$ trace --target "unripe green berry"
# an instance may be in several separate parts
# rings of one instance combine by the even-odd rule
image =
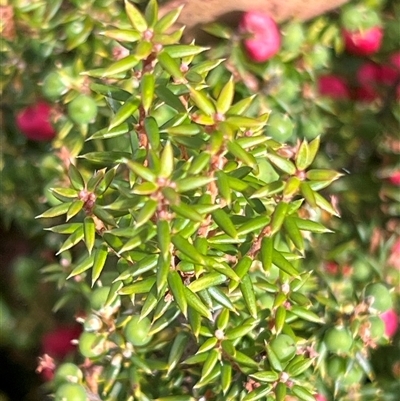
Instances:
[[[124,333],[126,338],[132,345],[137,346],[143,346],[150,342],[152,338],[149,333],[151,327],[151,323],[149,319],[145,317],[141,320],[138,319],[141,318],[137,315],[134,315],[126,325],[124,329]]]
[[[80,95],[72,100],[68,105],[68,114],[72,121],[78,124],[87,124],[94,120],[97,114],[97,105],[95,101],[89,96],[85,95]]]
[[[79,339],[79,350],[82,355],[87,358],[96,358],[100,356],[106,352],[106,340],[104,336],[90,332],[83,332]]]
[[[266,135],[279,142],[284,142],[288,140],[292,136],[293,130],[293,123],[288,116],[280,113],[273,113],[268,120],[268,124],[265,131]]]
[[[271,342],[271,348],[276,355],[279,360],[284,363],[290,361],[296,354],[297,347],[295,342],[292,337],[285,334],[281,334],[274,338]]]
[[[86,401],[87,397],[86,392],[84,387],[78,384],[74,383],[63,383],[57,390],[55,396],[55,401]]]
[[[79,383],[82,381],[83,377],[82,371],[80,370],[78,366],[69,362],[67,362],[60,365],[57,369],[55,373],[54,379],[54,383],[58,386],[64,383],[68,382],[75,383]]]
[[[327,373],[329,377],[333,380],[337,380],[343,376],[346,370],[346,360],[343,358],[338,356],[334,356],[328,360],[327,363]]]
[[[364,298],[370,307],[371,311],[378,312],[382,313],[392,308],[393,304],[391,295],[388,289],[384,284],[380,283],[371,283],[365,288],[364,293]]]
[[[343,327],[334,327],[327,330],[324,337],[324,342],[328,350],[334,353],[346,353],[350,350],[353,343],[353,340],[350,332],[347,328]]]

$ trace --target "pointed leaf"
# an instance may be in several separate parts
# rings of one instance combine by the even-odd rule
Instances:
[[[197,250],[193,245],[180,235],[178,234],[177,234],[172,237],[171,241],[178,250],[187,256],[195,262],[196,262],[200,264],[204,264],[204,259],[203,257]]]
[[[178,112],[182,113],[186,113],[187,111],[185,107],[182,103],[178,96],[174,94],[174,93],[165,86],[157,86],[155,91],[160,100],[164,101],[166,104],[174,109]]]
[[[43,213],[38,216],[35,217],[37,218],[50,218],[59,216],[63,214],[66,214],[69,208],[72,204],[74,202],[67,202],[53,207],[49,209]]]
[[[292,264],[279,252],[277,250],[273,249],[272,254],[272,261],[276,266],[287,274],[292,277],[298,277],[298,272]]]
[[[233,238],[237,238],[238,235],[236,229],[229,216],[223,209],[218,209],[213,212],[212,213],[212,217],[215,222],[218,226],[220,228],[227,234]]]
[[[245,256],[238,260],[239,261],[235,267],[234,270],[239,279],[238,281],[231,281],[229,284],[229,292],[231,292],[238,287],[241,278],[242,279],[246,275],[250,268],[252,264],[252,260],[249,256]]]
[[[111,77],[118,76],[118,74],[127,72],[133,69],[140,61],[140,59],[135,55],[130,55],[128,56],[115,62],[108,67],[101,75],[103,78],[107,77]]]
[[[150,291],[152,287],[155,284],[156,278],[153,276],[140,280],[139,280],[132,284],[126,286],[118,291],[118,294],[123,295],[130,295],[140,293],[147,293]]]
[[[316,208],[317,207],[316,200],[316,194],[311,188],[308,182],[302,182],[300,185],[301,192],[307,202],[312,208]]]
[[[210,351],[209,350],[207,358],[204,363],[203,366],[201,374],[201,380],[208,376],[211,372],[215,366],[218,361],[220,355],[218,351],[215,349]]]
[[[139,213],[136,218],[135,226],[136,228],[141,226],[148,222],[154,215],[157,209],[158,205],[158,201],[153,199],[148,199],[140,210]]]
[[[258,165],[256,160],[254,156],[250,153],[246,151],[236,142],[231,142],[231,141],[227,143],[227,148],[231,154],[238,158],[240,160],[245,164],[253,168],[253,169],[256,175],[257,173]]]
[[[306,178],[312,181],[326,181],[330,183],[334,181],[343,176],[344,175],[333,170],[319,169],[314,169],[307,171]]]
[[[227,295],[218,287],[209,287],[207,291],[208,293],[217,303],[231,311],[236,312],[236,310],[233,304]]]
[[[252,374],[248,375],[256,380],[256,381],[268,383],[271,382],[271,383],[275,382],[279,380],[279,374],[273,371],[262,371]]]
[[[171,292],[174,297],[174,299],[182,313],[187,318],[187,301],[185,297],[185,293],[184,289],[185,287],[183,284],[181,277],[177,271],[170,271],[168,274],[168,285]]]
[[[68,174],[71,184],[76,190],[80,191],[84,189],[85,187],[85,182],[82,176],[76,166],[72,163],[70,163]]]
[[[157,182],[157,176],[150,169],[135,161],[131,160],[124,160],[130,170],[132,170],[135,174],[144,179],[153,183]]]
[[[298,227],[296,224],[296,222],[292,217],[288,216],[285,220],[284,223],[284,227],[286,232],[293,243],[298,250],[303,251],[304,249],[304,240],[303,236]]]
[[[257,310],[255,293],[251,279],[249,275],[245,275],[241,280],[239,287],[244,299],[247,309],[251,316],[255,319],[257,318]]]
[[[108,254],[107,246],[105,245],[100,246],[95,252],[94,257],[94,261],[92,269],[92,278],[91,283],[92,287],[100,276],[102,271],[103,271]]]
[[[68,279],[69,279],[76,276],[81,274],[92,267],[94,262],[94,256],[93,254],[88,257],[85,257],[82,262],[81,262],[75,266],[75,267],[72,271],[67,278]]]
[[[291,390],[295,396],[300,397],[298,398],[302,401],[315,401],[315,397],[309,391],[303,387],[298,385],[294,385]]]
[[[177,20],[183,8],[183,5],[180,5],[180,6],[170,11],[157,21],[154,27],[154,31],[158,33],[162,33],[168,30]]]
[[[315,233],[326,233],[333,232],[318,222],[302,219],[294,216],[290,218],[295,222],[297,226],[300,230],[309,231]]]
[[[252,218],[248,221],[242,224],[237,228],[237,232],[239,236],[242,235],[246,235],[250,233],[255,233],[266,226],[270,221],[271,220],[269,216],[258,216]]]
[[[155,27],[153,26],[157,23],[158,17],[158,5],[157,0],[150,0],[145,10],[145,18],[149,27]]]
[[[235,92],[235,85],[233,80],[233,76],[231,76],[229,80],[222,89],[217,100],[216,108],[218,113],[224,114],[228,111],[231,106]]]
[[[296,168],[294,164],[289,160],[272,153],[267,153],[267,158],[277,167],[284,172],[290,175],[294,175],[296,172]]]
[[[48,228],[45,228],[45,230],[61,234],[72,234],[76,229],[80,227],[82,223],[66,223],[68,224],[63,224]]]
[[[340,217],[340,215],[337,210],[333,207],[331,203],[326,200],[323,196],[318,193],[314,193],[315,197],[315,201],[317,206],[323,210],[335,216]]]
[[[174,45],[165,46],[164,51],[169,54],[172,58],[182,58],[190,56],[194,56],[199,54],[209,49],[208,47],[203,47],[194,45],[174,44]]]
[[[228,363],[224,363],[221,367],[221,371],[220,375],[221,379],[221,387],[223,395],[226,395],[229,390],[232,383],[232,368],[230,364]]]
[[[145,19],[139,10],[131,3],[127,0],[125,0],[125,10],[128,17],[133,27],[140,32],[144,32],[147,28],[147,24]]]
[[[190,177],[181,179],[176,181],[176,189],[178,193],[186,192],[201,188],[207,186],[207,185],[215,180],[213,177],[206,177],[198,176],[196,177]]]
[[[273,238],[269,236],[263,238],[261,243],[260,258],[262,265],[263,269],[267,272],[270,272],[272,266],[273,246]]]
[[[140,100],[138,99],[134,96],[133,96],[127,100],[126,101],[118,110],[114,117],[112,118],[110,123],[109,126],[109,130],[111,130],[116,127],[121,125],[123,123],[130,117],[133,115],[133,114],[138,108],[140,104]]]
[[[85,204],[86,203],[82,200],[78,199],[71,204],[67,212],[66,217],[66,221],[70,221],[69,220],[80,212]]]
[[[283,370],[280,362],[274,351],[272,349],[270,345],[266,341],[265,345],[267,353],[268,359],[272,368],[277,371],[280,372]]]
[[[129,42],[131,43],[136,42],[140,39],[142,35],[137,31],[136,30],[122,29],[112,29],[102,32],[102,35],[120,42]]]
[[[201,315],[205,317],[210,320],[212,320],[212,315],[210,311],[203,303],[200,298],[187,287],[184,287],[184,291],[185,297],[189,306],[195,310]]]
[[[290,312],[304,320],[315,323],[323,324],[324,322],[325,321],[313,312],[301,306],[296,305],[292,305],[291,309],[290,307]]]
[[[196,211],[193,207],[182,202],[178,205],[170,205],[170,208],[176,213],[183,217],[191,220],[194,222],[202,223],[204,221],[204,217]]]
[[[158,54],[158,61],[164,70],[168,72],[172,77],[182,83],[185,79],[183,74],[177,61],[173,59],[165,50]]]
[[[188,86],[190,93],[191,98],[192,100],[198,108],[208,116],[212,116],[214,115],[216,111],[215,107],[213,103],[204,92],[199,91],[195,89],[190,86]]]
[[[295,159],[296,166],[299,171],[303,171],[308,167],[309,167],[310,156],[310,152],[307,140],[303,140],[297,152]]]
[[[178,135],[189,136],[193,136],[198,134],[203,131],[202,130],[200,126],[193,124],[180,124],[180,125],[169,127],[164,130],[166,132],[170,135],[173,136]]]
[[[157,240],[161,255],[166,260],[171,251],[170,249],[171,247],[171,232],[170,223],[165,220],[161,219],[157,221]]]
[[[148,293],[146,293],[146,297],[140,313],[140,319],[142,319],[146,317],[156,308],[159,298],[159,291],[158,293],[156,282],[152,287]]]
[[[82,240],[84,236],[84,232],[82,224],[75,232],[68,237],[62,245],[57,253],[57,255],[58,255],[74,246]]]
[[[172,345],[168,358],[168,368],[167,375],[169,375],[172,370],[177,366],[186,348],[189,338],[188,334],[184,332],[179,332],[175,338]]]
[[[191,291],[195,292],[195,293],[203,290],[213,286],[217,286],[225,282],[226,280],[226,276],[220,273],[216,272],[212,272],[203,275],[199,278],[196,280],[191,282],[188,287]]]
[[[188,320],[193,334],[198,341],[201,325],[201,315],[197,310],[193,308],[188,305]],[[204,355],[200,355],[201,358]]]
[[[90,255],[94,246],[95,240],[96,230],[95,223],[92,217],[86,217],[84,221],[84,241],[88,251]]]
[[[146,113],[147,114],[152,104],[154,96],[155,88],[155,78],[153,74],[151,73],[146,73],[142,76],[141,83],[141,97],[143,108]]]

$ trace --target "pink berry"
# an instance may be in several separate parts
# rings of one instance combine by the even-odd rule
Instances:
[[[359,86],[355,89],[354,94],[355,99],[362,102],[371,102],[379,98],[379,94],[378,89],[381,70],[379,65],[370,61],[369,61],[362,64],[357,71],[356,76],[356,80]]]
[[[363,86],[367,86],[376,85],[379,79],[380,71],[380,66],[370,61],[369,61],[362,64],[357,71],[356,76],[357,82]]]
[[[75,326],[60,326],[52,331],[49,332],[44,335],[41,342],[42,344],[42,349],[43,353],[47,354],[54,358],[62,359],[68,354],[74,351],[76,347],[71,341],[78,338],[82,330],[80,326],[73,325]]]
[[[358,87],[354,92],[354,98],[357,100],[361,102],[369,103],[379,98],[379,94],[378,93],[374,88],[370,87]]]
[[[379,67],[378,82],[380,83],[387,86],[391,86],[395,84],[399,79],[400,81],[400,72],[393,67],[389,65],[382,65]]]
[[[399,318],[397,314],[393,309],[389,309],[389,310],[381,314],[380,317],[383,321],[385,324],[385,333],[388,338],[393,337],[396,333],[398,328],[399,322]]]
[[[400,238],[397,238],[395,242],[391,248],[387,263],[388,263],[389,266],[393,267],[398,270],[400,270]]]
[[[391,174],[391,176],[389,178],[390,183],[396,186],[400,186],[400,170],[398,170]]]
[[[327,401],[326,397],[324,395],[320,394],[316,394],[315,396],[315,400],[318,401]]]
[[[53,139],[56,133],[54,128],[50,122],[50,117],[52,110],[51,105],[43,101],[40,101],[35,104],[29,106],[18,112],[16,119],[16,124],[19,129],[28,139],[36,141],[47,141]]]
[[[333,75],[325,75],[318,78],[318,89],[320,94],[324,96],[330,97],[334,99],[348,99],[350,96],[349,90],[345,81],[340,77]]]
[[[400,256],[400,238],[396,240],[396,241],[393,245],[391,249],[391,252],[397,254],[398,254],[399,258]]]
[[[369,29],[362,31],[360,30],[352,31],[345,29],[342,30],[342,34],[344,38],[345,44],[345,48],[349,53],[361,56],[370,55],[376,53],[380,49],[382,41],[383,35],[383,30],[380,26],[376,26]]]
[[[396,68],[398,70],[400,70],[400,51],[394,53],[392,53],[389,58],[390,64]]]
[[[41,379],[46,382],[53,380],[54,376],[54,371],[48,368],[44,368],[40,373]]]
[[[331,275],[337,275],[339,272],[339,266],[336,262],[332,261],[328,261],[324,263],[324,268],[327,273]]]
[[[250,11],[244,13],[239,25],[239,31],[249,37],[245,38],[243,42],[246,53],[251,60],[255,62],[264,62],[274,56],[279,51],[281,43],[281,39],[280,32],[276,23],[268,14],[256,11]]]

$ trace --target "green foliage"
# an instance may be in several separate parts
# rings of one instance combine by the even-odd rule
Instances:
[[[286,35],[281,53],[264,65],[249,62],[232,29],[214,24],[205,30],[225,40],[212,48],[181,43],[182,29],[173,29],[180,8],[158,18],[158,3],[152,0],[138,6],[129,1],[97,0],[84,2],[12,2],[16,31],[8,38],[2,38],[2,85],[7,103],[19,108],[42,96],[55,103],[54,122],[58,133],[51,145],[41,144],[15,161],[13,156],[29,146],[10,122],[2,164],[5,223],[31,221],[36,216],[36,232],[43,223],[55,259],[42,270],[47,281],[56,282],[61,294],[53,309],[57,310],[67,305],[83,312],[78,319],[84,329],[78,341],[80,369],[72,363],[60,365],[52,384],[56,399],[67,397],[113,400],[282,400],[286,399],[313,400],[318,391],[346,401],[349,396],[366,397],[378,388],[370,359],[371,349],[388,342],[379,314],[393,308],[392,290],[399,281],[389,254],[396,235],[382,233],[382,227],[398,215],[392,202],[399,196],[385,183],[381,197],[388,201],[386,210],[372,211],[371,222],[359,221],[372,201],[339,171],[360,163],[365,170],[363,147],[370,138],[379,143],[380,131],[365,138],[349,133],[349,126],[358,132],[385,112],[385,144],[378,144],[394,159],[388,140],[397,120],[394,106],[336,104],[317,94],[317,76],[330,64],[334,52],[341,53],[340,23],[323,16],[307,24],[287,23],[283,28]],[[379,254],[362,254],[375,230],[379,230]],[[10,173],[19,162],[21,169],[32,163],[26,174]],[[33,182],[31,198],[21,188]],[[35,69],[29,71],[27,60],[34,60]],[[31,32],[31,39],[22,34],[21,27]],[[343,224],[338,218],[341,213],[349,218]],[[353,262],[353,277],[345,270]],[[8,122],[14,110],[5,109]],[[367,377],[371,384],[361,386]]]

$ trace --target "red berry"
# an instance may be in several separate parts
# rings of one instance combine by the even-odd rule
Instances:
[[[349,53],[361,56],[370,55],[376,53],[380,49],[382,41],[383,35],[383,30],[380,26],[376,26],[362,31],[358,30],[353,31],[345,29],[342,30],[342,34],[344,38],[345,44],[345,48]]]
[[[78,338],[82,330],[80,326],[61,326],[45,334],[42,339],[42,345],[43,353],[48,354],[52,357],[62,359],[68,354],[75,350],[76,346],[71,343],[71,341]]]
[[[359,87],[361,88],[356,88],[354,95],[355,99],[361,102],[365,102],[367,103],[372,102],[380,97],[378,93],[374,88],[370,87]]]
[[[355,99],[359,101],[366,102],[371,102],[379,98],[379,93],[377,89],[379,80],[380,72],[380,66],[372,62],[369,61],[362,64],[357,71],[356,75],[356,79],[359,86],[354,90]]]
[[[250,11],[243,14],[242,18],[239,25],[239,31],[250,36],[243,41],[246,52],[250,59],[255,62],[264,62],[274,56],[279,51],[281,43],[281,38],[279,29],[275,21],[267,14],[256,11]]]
[[[389,58],[390,64],[396,68],[396,69],[400,71],[400,51],[394,53],[392,53]]]
[[[400,170],[393,172],[389,178],[390,183],[396,186],[400,186]]]
[[[318,89],[320,94],[324,96],[330,97],[334,99],[348,99],[350,96],[349,90],[346,83],[343,78],[332,74],[328,75],[320,76],[318,80]]]
[[[328,261],[324,264],[324,268],[327,273],[331,275],[337,275],[339,272],[339,266],[336,262],[332,261]]]
[[[400,73],[393,67],[389,65],[381,65],[379,68],[378,78],[378,82],[382,84],[387,86],[391,86],[395,84],[400,78]]]
[[[392,309],[391,309],[381,314],[380,315],[381,320],[382,319],[385,325],[385,333],[388,338],[393,337],[397,331],[399,324],[399,317],[396,312]]]
[[[50,122],[50,117],[52,109],[51,105],[43,101],[40,101],[35,104],[27,107],[19,111],[16,118],[16,123],[18,128],[28,139],[36,141],[47,141],[53,139],[56,133],[55,129]]]
[[[318,401],[327,401],[327,399],[324,395],[320,394],[316,394],[315,396],[315,400]]]
[[[379,79],[380,73],[380,66],[372,62],[369,61],[364,63],[359,67],[357,71],[356,76],[357,81],[360,85],[368,87],[372,85],[376,85]]]
[[[54,376],[54,372],[53,370],[48,368],[44,368],[40,373],[40,376],[43,381],[47,382],[53,380]]]

